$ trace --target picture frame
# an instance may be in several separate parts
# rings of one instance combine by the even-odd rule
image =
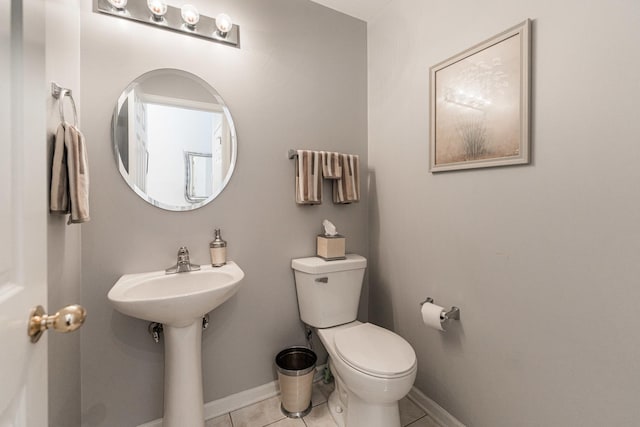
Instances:
[[[430,153],[429,172],[436,172],[524,164],[528,164],[530,155],[530,112],[531,20],[527,20],[430,68]]]

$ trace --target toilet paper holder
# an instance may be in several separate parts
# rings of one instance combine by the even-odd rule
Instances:
[[[449,320],[459,320],[460,318],[460,310],[457,306],[452,306],[450,310],[445,312],[441,313],[440,317],[442,321]],[[434,303],[434,299],[430,297],[427,297],[426,300],[420,303],[420,306],[424,305],[425,303],[429,303],[433,304]]]

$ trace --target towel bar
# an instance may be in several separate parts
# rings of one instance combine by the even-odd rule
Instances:
[[[287,154],[289,159],[293,159],[293,158],[297,157],[297,150],[291,149],[289,149]]]

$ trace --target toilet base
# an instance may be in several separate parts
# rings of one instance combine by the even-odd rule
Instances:
[[[330,414],[334,421],[337,427],[345,427],[345,409],[339,399],[337,390],[333,391],[328,398],[328,406]]]
[[[329,411],[334,421],[338,427],[401,427],[398,403],[380,405],[374,405],[364,402],[352,393],[349,397],[349,402],[348,407],[344,407],[338,396],[338,392],[334,391],[329,397],[328,403]]]
[[[372,404],[364,401],[353,393],[349,393],[348,400],[348,404],[346,418],[346,427],[401,427],[398,403],[396,402],[384,404]]]
[[[381,403],[373,404],[364,401],[352,392],[348,391],[339,377],[334,374],[335,382],[335,389],[330,395],[328,399],[328,405],[329,411],[334,421],[338,427],[401,427],[398,402],[382,404]]]

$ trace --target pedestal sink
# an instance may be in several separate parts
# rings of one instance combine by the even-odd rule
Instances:
[[[236,293],[244,276],[243,271],[232,261],[221,267],[204,267],[200,270],[173,274],[167,274],[163,271],[124,275],[117,281],[108,294],[108,298],[117,310],[124,314],[148,321],[162,323],[164,327],[165,356],[164,405],[163,427],[204,427],[201,353],[202,317],[207,313],[223,303]]]

